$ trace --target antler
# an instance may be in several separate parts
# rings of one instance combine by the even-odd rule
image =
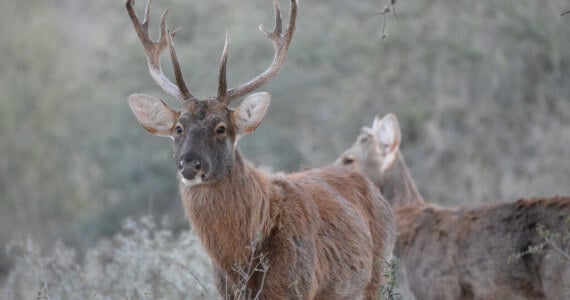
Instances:
[[[288,29],[283,34],[282,27],[282,20],[278,0],[274,0],[275,22],[275,28],[273,32],[269,32],[260,24],[259,29],[265,34],[267,38],[273,41],[275,52],[273,61],[267,69],[249,81],[226,91],[226,65],[228,53],[229,41],[229,37],[226,32],[226,40],[220,64],[218,95],[218,100],[228,105],[233,100],[247,94],[263,85],[272,79],[282,68],[287,57],[289,46],[292,40],[293,34],[295,30],[298,4],[297,0],[291,0]]]
[[[168,94],[182,101],[196,98],[190,91],[184,81],[171,38],[175,36],[177,30],[170,32],[166,27],[165,21],[168,12],[168,8],[162,13],[160,24],[160,34],[158,40],[155,42],[150,39],[148,31],[150,16],[150,5],[152,0],[147,1],[144,20],[140,22],[133,8],[134,0],[126,0],[125,5],[138,36],[145,49],[150,74],[157,84]],[[169,45],[170,49],[171,58],[176,78],[177,84],[172,83],[164,74],[161,69],[160,56],[162,52]]]
[[[170,95],[182,101],[197,99],[190,91],[184,80],[174,47],[172,39],[177,31],[170,32],[166,27],[165,21],[168,12],[168,8],[162,13],[160,24],[160,35],[156,42],[151,40],[148,33],[151,0],[147,0],[144,20],[140,22],[133,8],[134,0],[125,0],[126,8],[139,38],[145,48],[149,70],[152,77],[163,90]],[[266,70],[249,81],[228,90],[226,78],[226,67],[229,49],[229,36],[227,32],[219,70],[219,83],[217,99],[227,105],[233,100],[249,93],[268,82],[280,71],[287,57],[289,47],[295,30],[298,0],[291,0],[289,22],[286,32],[282,31],[282,20],[278,0],[274,0],[275,22],[275,28],[273,32],[269,32],[260,25],[259,29],[273,42],[275,51],[273,62]],[[169,80],[161,70],[160,55],[167,45],[170,49],[170,54],[176,79],[176,84]]]

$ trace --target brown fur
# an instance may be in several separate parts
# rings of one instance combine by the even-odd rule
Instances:
[[[129,97],[129,104],[140,122],[153,130],[174,140],[175,158],[178,163],[181,195],[187,215],[207,252],[211,256],[218,290],[222,296],[231,297],[245,285],[246,296],[259,295],[261,299],[375,299],[382,283],[385,261],[391,259],[395,238],[395,220],[390,206],[373,183],[362,173],[337,167],[332,167],[288,175],[267,175],[245,161],[236,146],[236,141],[252,127],[258,126],[269,105],[269,95],[264,92],[248,96],[233,110],[219,101],[207,99],[183,103],[181,113],[174,111],[159,100],[146,95],[134,94]],[[218,131],[221,125],[225,128],[222,132]]]
[[[147,6],[145,20],[141,24],[133,8],[134,0],[126,0],[126,7],[136,31],[147,52],[147,61],[153,78],[169,94],[181,100],[181,111],[176,111],[160,100],[144,94],[131,94],[128,99],[129,105],[140,124],[150,133],[173,138],[180,189],[186,213],[207,252],[212,257],[217,289],[223,297],[234,298],[234,292],[238,290],[238,295],[266,299],[375,299],[383,279],[384,261],[391,259],[395,236],[395,220],[390,207],[377,188],[361,173],[336,167],[308,171],[288,176],[280,175],[270,176],[253,167],[243,159],[236,145],[240,137],[255,130],[261,123],[269,107],[270,97],[267,93],[251,94],[232,110],[228,105],[232,100],[246,95],[273,78],[284,64],[295,27],[298,1],[292,0],[288,28],[283,30],[278,1],[274,1],[275,29],[272,33],[263,30],[274,45],[275,53],[273,62],[268,69],[248,82],[227,90],[226,74],[229,40],[227,35],[220,65],[218,94],[215,98],[198,99],[189,90],[183,78],[172,42],[172,34],[166,30],[164,13],[161,22],[161,33],[158,41],[153,42],[148,35],[149,0]],[[160,53],[169,45],[176,82],[176,86],[160,71]]]
[[[390,205],[382,196],[378,188],[362,173],[337,167],[312,170],[290,175],[268,175],[250,165],[242,157],[235,143],[247,128],[259,126],[269,104],[269,95],[264,92],[248,96],[233,110],[217,100],[197,100],[185,103],[180,113],[174,111],[159,100],[146,95],[134,94],[129,97],[129,104],[141,124],[173,139],[180,183],[180,189],[186,213],[205,249],[212,258],[217,288],[221,295],[231,298],[236,290],[241,297],[245,285],[245,296],[259,295],[261,299],[375,299],[383,279],[385,261],[391,259],[395,238],[395,220]],[[223,125],[224,131],[217,131]]]
[[[529,299],[570,299],[570,289],[564,286],[570,282],[570,262],[549,247],[537,254],[526,254],[508,264],[510,256],[527,251],[529,247],[541,244],[545,241],[537,234],[537,225],[541,224],[554,231],[564,229],[564,219],[570,215],[570,197],[561,197],[522,199],[515,202],[475,207],[465,207],[445,208],[425,202],[417,190],[399,150],[393,161],[387,167],[381,152],[377,157],[371,157],[362,145],[356,143],[336,161],[341,165],[349,156],[352,168],[365,170],[371,178],[376,178],[375,183],[382,191],[387,200],[391,203],[397,218],[398,236],[394,254],[403,260],[408,284],[417,299],[511,299],[522,297]],[[362,135],[369,135],[370,143],[379,143],[368,131]],[[363,155],[370,164],[366,168],[361,167]]]
[[[164,124],[176,123],[180,131],[164,130],[162,134],[174,137],[175,157],[179,164],[180,189],[187,216],[212,260],[219,294],[230,296],[246,283],[248,296],[260,295],[262,299],[298,298],[309,299],[350,299],[359,298],[374,299],[383,280],[384,260],[390,260],[395,240],[395,220],[389,204],[374,185],[363,173],[336,167],[307,171],[287,176],[281,175],[270,176],[254,168],[243,159],[235,144],[243,127],[258,126],[262,119],[254,114],[265,109],[256,109],[255,105],[268,105],[268,94],[256,94],[247,98],[233,111],[218,100],[200,100],[184,103],[181,113],[164,113],[173,110],[147,96],[134,95],[130,99],[135,113],[143,123],[162,128],[170,128]],[[192,169],[184,165],[188,161],[199,161],[198,168]],[[159,123],[148,121],[148,115],[160,115]],[[267,265],[263,272],[248,272]],[[222,134],[216,130],[221,124],[226,128]],[[249,109],[248,114],[240,114],[241,109]],[[168,116],[179,116],[176,120]]]
[[[361,174],[336,168],[313,170],[286,176],[269,176],[252,167],[239,156],[230,175],[218,183],[188,188],[181,184],[181,191],[187,215],[212,259],[218,275],[218,289],[222,292],[227,284],[232,290],[240,280],[239,275],[231,269],[237,265],[243,266],[249,263],[251,241],[259,239],[257,252],[266,254],[270,264],[263,287],[261,284],[262,273],[256,273],[250,282],[249,287],[254,295],[261,289],[261,299],[293,298],[314,299],[353,299],[361,297],[375,299],[382,280],[383,260],[389,259],[392,249],[394,224],[389,205],[380,195],[376,188]]]

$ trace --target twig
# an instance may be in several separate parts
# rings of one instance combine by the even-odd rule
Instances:
[[[127,300],[131,299],[129,295],[129,291],[128,289],[127,282],[125,279],[125,288],[126,298]]]
[[[228,299],[228,279],[226,274],[225,279],[225,299]]]
[[[260,237],[256,237],[247,248],[250,250],[250,256],[249,260],[246,264],[246,268],[237,264],[234,264],[231,269],[238,274],[241,279],[239,283],[240,287],[235,290],[234,294],[237,299],[241,299],[242,295],[247,299],[251,299],[256,300],[260,298],[265,282],[267,272],[269,267],[265,253],[260,253],[256,255],[257,251],[257,246],[260,241]],[[251,291],[246,286],[256,272],[261,272],[261,283],[256,294],[252,299]]]
[[[540,237],[544,240],[546,244],[549,244],[552,248],[558,252],[567,259],[570,260],[570,255],[559,246],[556,243],[559,239],[562,244],[566,243],[568,238],[569,238],[569,233],[567,229],[564,236],[563,237],[561,233],[556,234],[552,234],[544,225],[540,224],[537,227],[537,232]]]
[[[383,15],[382,37],[382,40],[386,38],[385,30],[386,22],[386,14],[392,12],[395,17],[399,22],[399,17],[397,13],[395,5],[397,0],[387,0],[387,4],[384,9],[385,10],[375,13],[371,14],[374,15]]]
[[[256,266],[255,270],[261,272],[262,272],[262,278],[260,288],[257,293],[254,299],[259,299],[260,296],[263,289],[267,272],[267,271],[269,267],[266,263],[265,260],[265,256],[261,257],[263,258],[260,258],[258,265],[261,264],[263,268],[262,270],[257,268]]]
[[[46,295],[44,295],[45,290],[47,290],[47,282],[44,281],[44,282],[41,289],[38,292],[38,296],[37,294],[36,300],[44,299],[49,300],[49,297]]]
[[[570,10],[569,10],[567,11],[566,11],[562,13],[561,12],[561,16],[563,16],[567,14],[570,14]]]
[[[558,252],[562,255],[569,260],[570,260],[570,255],[567,253],[557,245],[551,240],[547,237],[545,236],[541,237],[544,239],[546,243],[547,243],[551,246]]]
[[[181,263],[180,263],[169,257],[163,255],[162,258],[167,261],[177,266],[181,269],[185,271],[191,275],[198,283],[204,291],[205,292],[209,295],[211,295],[207,288],[205,286],[200,280],[196,274],[191,270],[187,267]]]

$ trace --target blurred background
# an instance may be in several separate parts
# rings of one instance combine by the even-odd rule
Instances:
[[[513,201],[520,197],[570,195],[570,15],[560,16],[570,8],[568,0],[439,1],[407,0],[396,2],[398,19],[393,14],[377,15],[387,4],[378,0],[301,0],[297,28],[285,67],[273,81],[261,89],[274,95],[268,116],[258,130],[239,142],[243,154],[256,164],[272,170],[289,172],[329,164],[354,141],[362,125],[370,126],[375,115],[393,112],[399,117],[403,133],[402,151],[421,192],[427,200],[446,205],[467,205]],[[176,233],[188,229],[177,191],[171,141],[148,134],[139,126],[126,104],[127,95],[137,92],[153,95],[176,107],[178,101],[167,97],[153,82],[148,72],[144,51],[127,16],[122,0],[77,1],[71,0],[48,0],[0,2],[0,231],[0,286],[14,268],[18,256],[7,250],[11,239],[28,239],[49,253],[58,239],[62,248],[75,249],[79,262],[86,250],[123,230],[125,219],[152,214],[166,231]],[[216,90],[218,62],[227,29],[232,39],[227,77],[232,86],[250,79],[268,66],[274,54],[271,44],[256,28],[261,23],[270,28],[274,27],[271,0],[155,0],[151,30],[157,30],[159,16],[166,5],[171,7],[168,25],[182,28],[176,37],[177,53],[192,91],[200,97],[213,96]],[[169,58],[163,57],[163,69],[171,75]],[[280,0],[284,16],[288,16],[289,2]],[[141,16],[145,1],[138,0],[136,7]],[[381,39],[384,21],[386,38]],[[40,281],[33,288],[43,289]]]

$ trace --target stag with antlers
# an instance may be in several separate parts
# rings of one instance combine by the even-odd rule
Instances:
[[[151,76],[166,93],[180,100],[180,110],[173,110],[162,101],[146,95],[134,94],[128,97],[129,105],[140,124],[150,133],[173,138],[182,199],[188,219],[212,259],[217,288],[221,295],[231,298],[238,298],[234,291],[246,290],[249,297],[268,299],[298,298],[309,299],[374,299],[383,280],[383,260],[390,259],[394,241],[394,218],[389,205],[382,197],[378,189],[362,173],[335,167],[313,170],[286,176],[267,174],[248,163],[242,156],[236,145],[240,137],[255,130],[261,123],[269,107],[270,97],[267,93],[250,94],[233,110],[228,105],[234,100],[250,93],[274,78],[285,62],[295,29],[297,13],[297,0],[291,0],[288,28],[283,29],[279,6],[274,0],[275,29],[271,32],[259,27],[273,43],[275,50],[273,62],[265,71],[244,84],[228,89],[226,81],[226,63],[228,58],[229,38],[227,34],[219,69],[219,80],[217,96],[200,100],[192,94],[184,80],[173,43],[174,34],[166,26],[166,12],[161,16],[160,36],[156,42],[149,39],[150,0],[147,4],[144,21],[140,22],[133,8],[133,0],[127,0],[127,10],[146,52]],[[161,70],[160,53],[169,46],[176,83],[172,83]]]

